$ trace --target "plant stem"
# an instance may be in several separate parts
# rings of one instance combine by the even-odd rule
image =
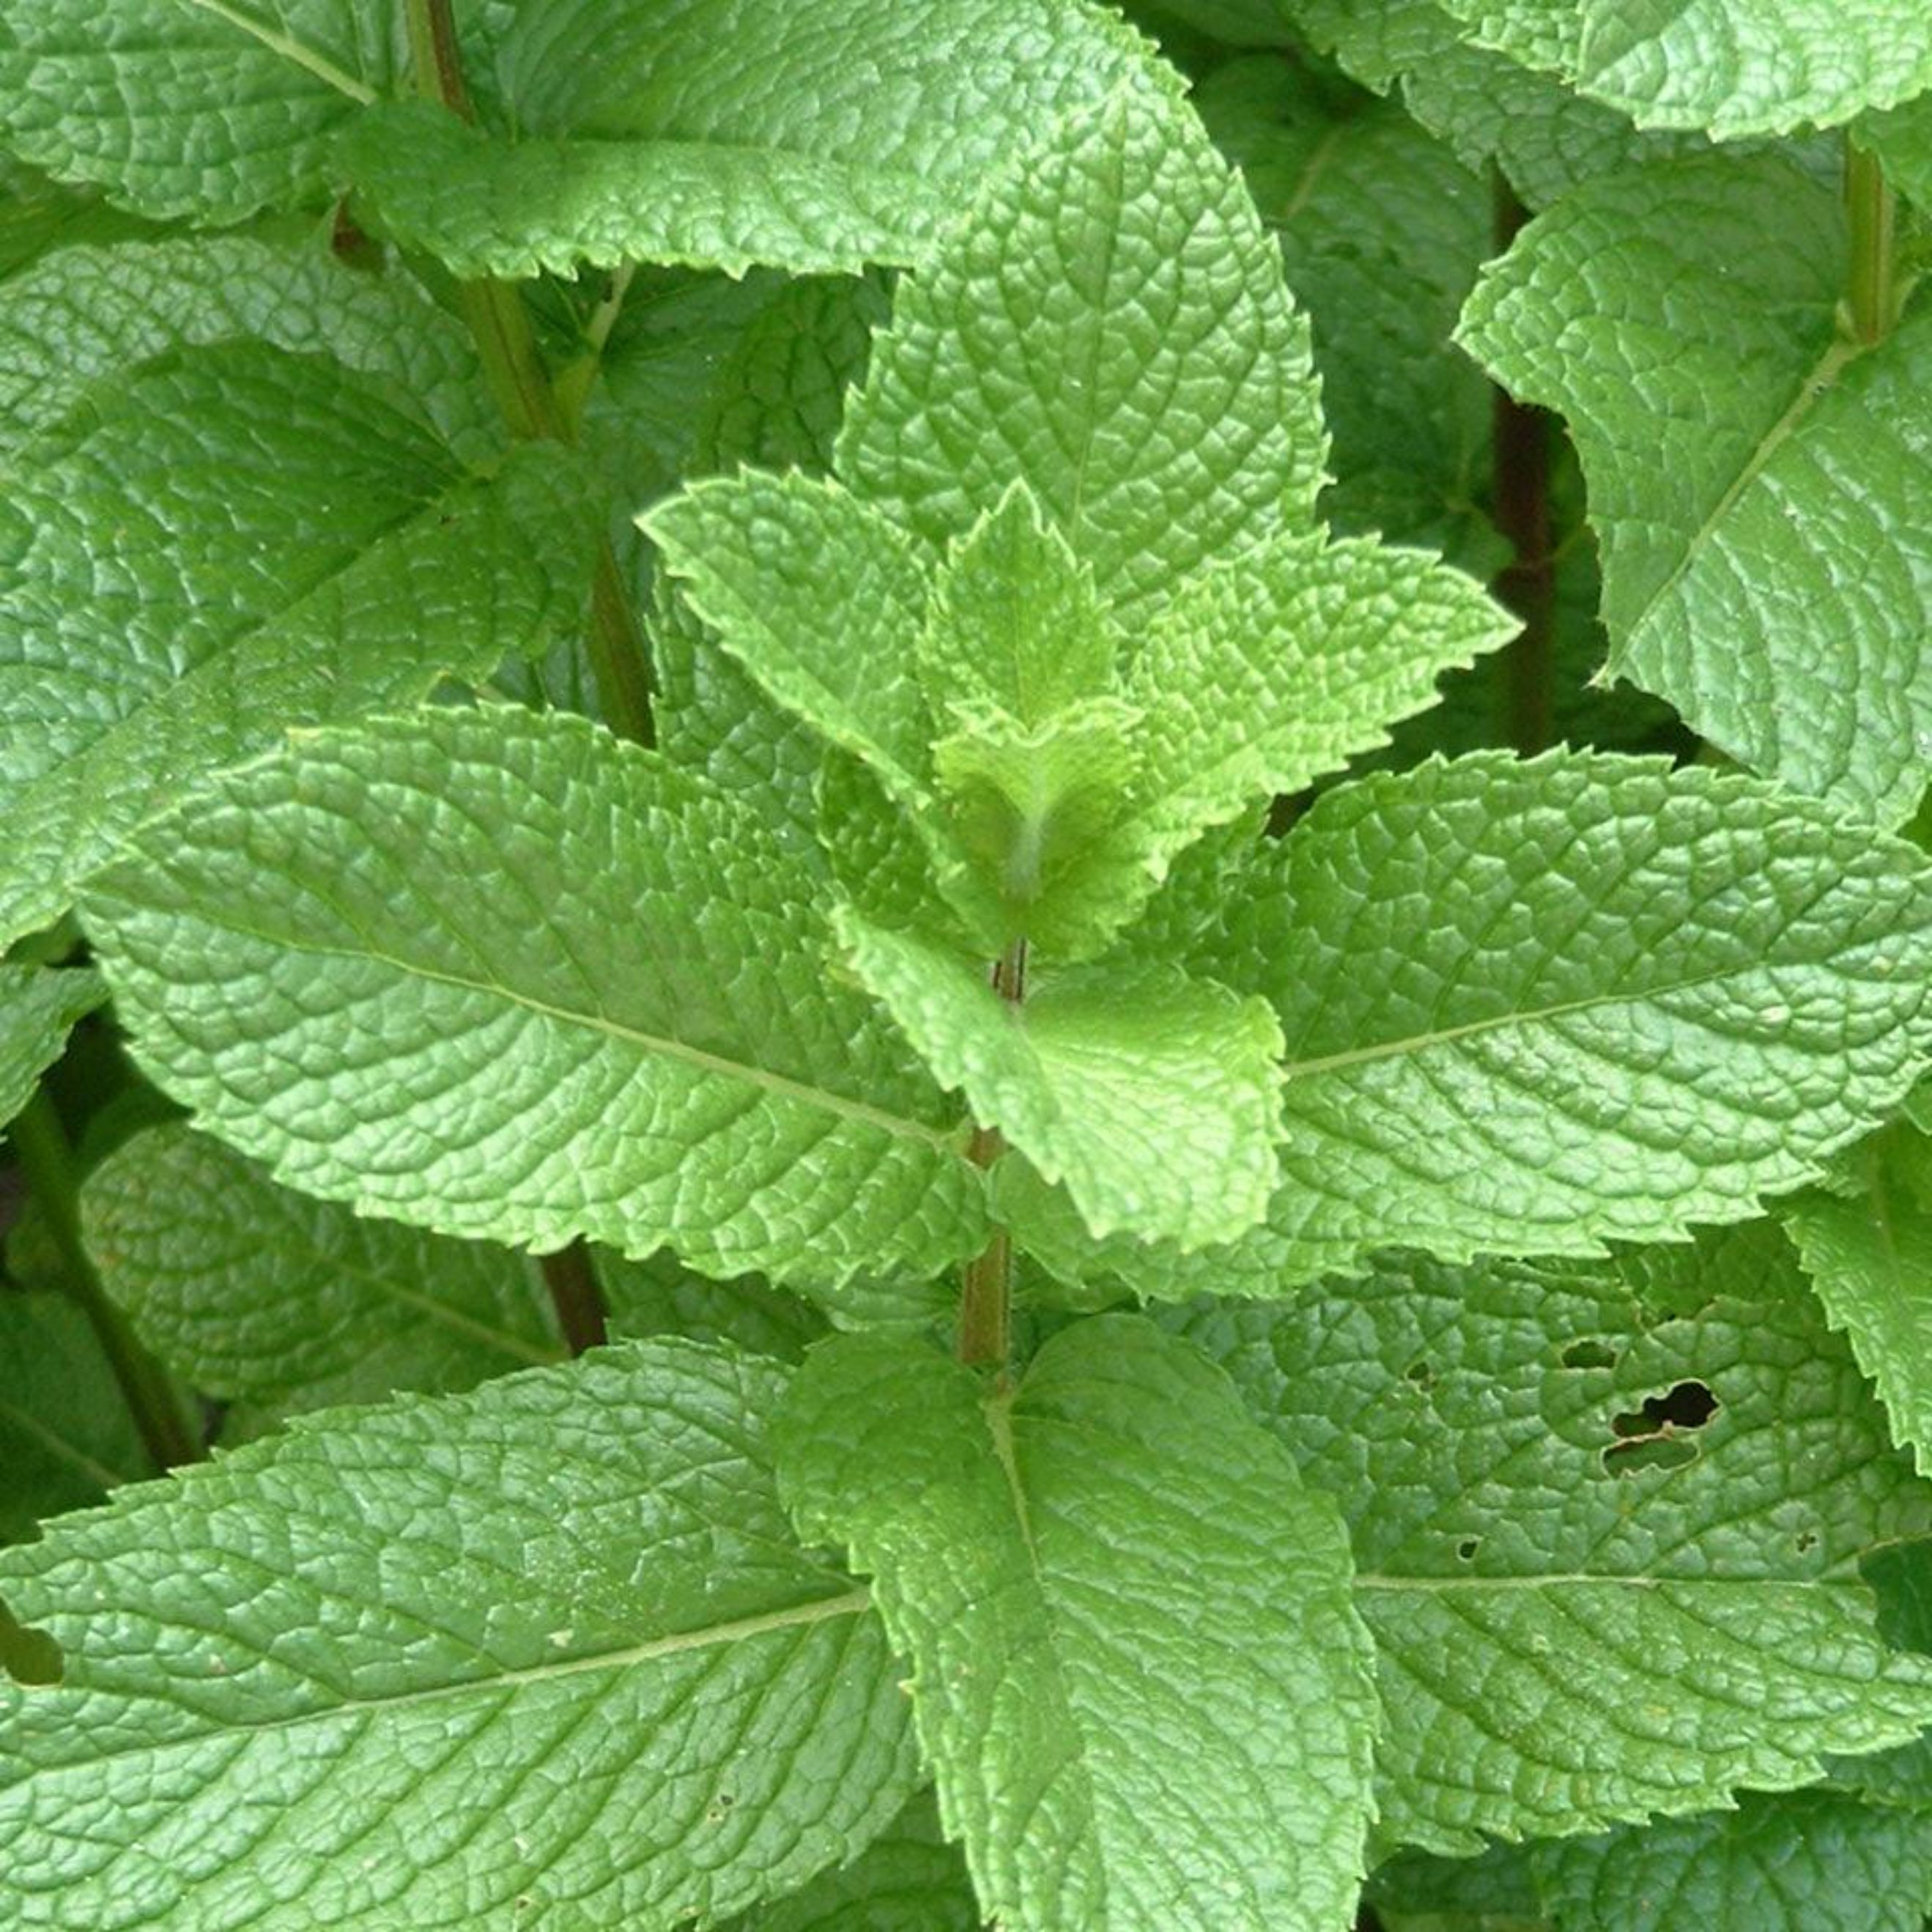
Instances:
[[[1493,587],[1498,598],[1522,620],[1522,630],[1502,656],[1506,692],[1504,726],[1510,743],[1526,757],[1546,749],[1552,736],[1556,583],[1550,512],[1550,423],[1546,411],[1518,402],[1498,385],[1492,391],[1492,505],[1496,526],[1514,551],[1513,561],[1497,576]],[[1493,174],[1495,235],[1498,250],[1507,248],[1528,215],[1498,169]]]
[[[1005,1227],[996,1226],[986,1248],[963,1270],[957,1348],[958,1359],[968,1366],[992,1367],[1004,1375],[1010,1355],[1012,1257],[1010,1236]],[[1025,940],[1014,940],[994,970],[993,985],[1002,998],[1016,1007],[1024,1000],[1026,964]],[[968,1145],[968,1158],[977,1166],[989,1168],[1004,1150],[1005,1142],[996,1128],[976,1126]]]
[[[1896,200],[1876,157],[1858,146],[1847,135],[1845,151],[1845,192],[1850,226],[1850,256],[1847,296],[1853,335],[1863,345],[1873,346],[1888,334],[1898,318],[1900,290],[1898,274]]]
[[[578,1239],[562,1250],[539,1258],[539,1267],[556,1313],[561,1331],[573,1356],[608,1342],[606,1314],[600,1288],[585,1242]]]
[[[160,1468],[201,1460],[203,1450],[184,1419],[175,1391],[165,1372],[141,1346],[104,1290],[82,1239],[78,1216],[78,1184],[70,1146],[58,1115],[44,1092],[38,1092],[7,1129],[33,1200],[38,1204],[64,1268],[64,1286],[92,1325],[148,1452]]]
[[[514,434],[526,440],[574,441],[574,428],[546,370],[521,293],[514,283],[485,278],[457,284],[458,305],[478,352],[486,382]],[[608,533],[600,533],[594,572],[588,647],[601,709],[612,730],[643,745],[654,742],[648,663],[640,632]],[[414,83],[418,94],[470,121],[475,114],[464,82],[450,0],[404,0]]]

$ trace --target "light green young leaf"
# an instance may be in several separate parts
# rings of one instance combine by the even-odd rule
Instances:
[[[84,1234],[104,1286],[151,1350],[184,1382],[218,1398],[306,1408],[374,1400],[399,1390],[456,1390],[517,1367],[556,1360],[563,1353],[530,1262],[499,1247],[458,1242],[394,1223],[362,1219],[342,1205],[292,1192],[217,1142],[178,1124],[134,1135],[88,1175],[82,1193]]]
[[[868,380],[849,408],[837,461],[848,484],[935,543],[963,534],[1022,481],[1126,622],[1161,602],[1172,580],[1207,560],[1311,520],[1327,450],[1305,322],[1292,308],[1277,252],[1238,176],[1186,108],[1122,96],[1072,124],[1054,144],[992,176],[968,218],[897,292],[893,328],[876,342]]]
[[[1879,1120],[1908,1090],[1928,1046],[1924,988],[1932,970],[1932,875],[1916,848],[1844,825],[1822,808],[1754,780],[1605,754],[1556,752],[1527,764],[1496,753],[1372,776],[1326,794],[1288,837],[1258,860],[1245,893],[1183,963],[1276,1006],[1286,1036],[1285,1176],[1269,1215],[1286,1286],[1395,1245],[1463,1258],[1478,1251],[1588,1254],[1606,1239],[1653,1240],[1751,1214],[1760,1198],[1817,1178],[1828,1156]]]
[[[998,950],[1022,935],[1056,961],[1080,960],[1099,952],[1145,898],[1151,881],[1149,852],[1145,841],[1116,832],[1143,759],[1137,730],[1143,714],[1116,698],[1099,698],[1071,703],[1049,720],[1030,727],[984,704],[957,704],[952,715],[961,728],[934,746],[934,775],[949,815],[944,837],[933,839],[943,874],[956,846],[970,870],[951,897],[970,923],[987,908]]]
[[[1642,127],[1702,129],[1724,140],[1751,134],[1788,133],[1805,124],[1836,125],[1869,108],[1890,106],[1932,86],[1932,40],[1917,30],[1923,22],[1891,0],[1441,0],[1445,10],[1464,23],[1478,43],[1559,74],[1584,94],[1627,112]]]
[[[1659,1932],[1694,1925],[1702,1932],[1921,1932],[1932,1906],[1932,1815],[1865,1805],[1846,1794],[1808,1790],[1773,1797],[1743,1793],[1736,1810],[1538,1847],[1532,1859],[1545,1904],[1562,1932]]]
[[[1326,1499],[1298,1486],[1292,1462],[1245,1414],[1224,1379],[1191,1351],[1135,1318],[1100,1318],[1066,1330],[1041,1349],[1016,1393],[993,1391],[975,1374],[928,1349],[876,1336],[844,1336],[814,1353],[796,1383],[775,1433],[782,1490],[806,1536],[848,1544],[898,1649],[911,1660],[914,1712],[947,1832],[962,1841],[984,1912],[1019,1932],[1330,1932],[1352,1904],[1361,1870],[1375,1711],[1366,1638],[1348,1601],[1348,1554],[1341,1520]]]
[[[1282,1307],[1210,1310],[1186,1324],[1286,1438],[1308,1482],[1334,1495],[1352,1527],[1360,1606],[1378,1640],[1387,1728],[1381,1753],[1380,1827],[1388,1841],[1466,1854],[1483,1840],[1579,1833],[1648,1815],[1710,1809],[1740,1787],[1789,1790],[1817,1778],[1824,1754],[1902,1742],[1932,1720],[1932,1660],[1887,1648],[1858,1561],[1874,1546],[1932,1527],[1932,1492],[1887,1445],[1882,1420],[1844,1343],[1825,1328],[1787,1249],[1766,1258],[1752,1300],[1717,1295],[1689,1319],[1650,1316],[1610,1268],[1498,1263],[1467,1270],[1410,1258]]]
[[[1567,416],[1586,472],[1605,569],[1604,616],[1614,645],[1610,668],[1670,700],[1693,728],[1754,769],[1894,826],[1910,814],[1924,787],[1932,736],[1932,661],[1921,647],[1932,616],[1932,545],[1920,508],[1932,485],[1932,314],[1912,314],[1878,347],[1862,353],[1836,332],[1845,243],[1838,197],[1778,157],[1690,161],[1592,182],[1532,226],[1478,286],[1460,338],[1511,392]]]
[[[1864,1184],[1862,1194],[1844,1199],[1815,1189],[1798,1198],[1784,1216],[1832,1324],[1843,1331],[1888,1413],[1894,1440],[1912,1453],[1922,1474],[1932,1474],[1932,1215],[1911,1184],[1910,1165],[1915,1150],[1922,1162],[1924,1142],[1914,1150],[1900,1143],[1912,1130],[1900,1126],[1852,1155],[1851,1169]]]
[[[288,727],[420,700],[446,674],[480,680],[508,650],[535,647],[579,621],[587,594],[593,521],[579,471],[561,450],[521,448],[493,480],[468,476],[393,392],[322,359],[238,344],[181,351],[105,389],[17,453],[0,501],[0,797],[9,834],[0,861],[0,944],[57,916],[120,837],[209,770],[265,749]]]
[[[0,963],[0,1128],[12,1120],[28,1100],[40,1074],[58,1058],[72,1027],[104,1000],[107,992],[98,974],[90,970],[54,970],[33,965]]]
[[[309,205],[326,199],[334,184],[330,145],[361,108],[396,85],[398,44],[388,10],[348,0],[119,0],[105,10],[78,0],[11,0],[0,36],[0,136],[10,151],[63,179],[100,184],[119,204],[154,217],[189,215],[214,224],[236,221],[266,206]]]
[[[0,1913],[63,1932],[142,1920],[212,1932],[294,1932],[327,1924],[436,1932],[532,1918],[656,1930],[733,1911],[855,1854],[904,1804],[915,1768],[892,1661],[861,1590],[790,1537],[771,1482],[764,1426],[789,1372],[686,1342],[638,1344],[453,1396],[296,1421],[287,1433],[118,1498],[114,1505],[0,1557],[0,1588],[21,1622],[46,1630],[66,1653],[64,1682],[31,1692],[0,1686],[0,1824],[8,1845]]]
[[[1147,712],[1143,752],[1152,779],[1133,826],[1154,854],[1149,872],[1157,879],[1170,858],[1204,830],[1235,820],[1255,800],[1297,791],[1388,738],[1385,727],[1437,701],[1436,676],[1507,642],[1520,626],[1475,583],[1424,555],[1357,538],[1328,543],[1316,532],[1280,536],[1179,582],[1144,628],[1123,688]]]
[[[514,137],[473,128],[421,105],[380,108],[357,128],[347,164],[389,231],[464,274],[518,277],[640,258],[742,270],[758,261],[808,272],[914,260],[991,163],[1061,114],[1122,87],[1151,97],[1172,91],[1144,44],[1099,8],[1048,0],[950,0],[910,13],[893,0],[734,0],[722,7],[668,8],[644,0],[565,0],[518,13],[502,37],[495,58]]]
[[[181,346],[254,337],[296,352],[324,352],[358,373],[395,380],[464,462],[484,462],[504,442],[496,406],[479,378],[476,351],[457,318],[432,300],[414,278],[398,273],[370,274],[345,266],[312,231],[292,236],[201,236],[64,248],[0,286],[0,446],[8,448],[65,415],[96,380]]]
[[[59,1293],[0,1292],[0,1544],[28,1538],[40,1521],[100,1502],[110,1490],[153,1472],[124,1398],[86,1316],[75,1304]]]
[[[814,874],[745,806],[570,715],[484,708],[298,735],[284,752],[212,782],[185,809],[155,822],[89,894],[86,915],[139,1057],[164,1087],[200,1112],[199,1124],[303,1191],[442,1232],[549,1250],[580,1234],[641,1256],[668,1243],[700,1272],[838,1281],[862,1268],[936,1272],[984,1240],[981,1183],[961,1153],[952,1108],[860,996],[827,979]]]
[[[768,695],[832,743],[866,760],[898,798],[922,796],[931,732],[914,670],[913,651],[925,617],[926,572],[914,539],[886,517],[832,482],[750,471],[696,484],[640,518],[694,611]]]
[[[859,980],[880,998],[941,1084],[964,1090],[976,1122],[998,1129],[1049,1180],[1062,1181],[1090,1229],[1102,1238],[1118,1229],[1192,1248],[1232,1238],[1261,1218],[1274,1180],[1280,1034],[1265,1004],[1162,967],[1102,964],[1035,976],[1016,1010],[972,964],[914,935],[878,927],[843,908],[833,921]]]
[[[1030,490],[1017,484],[948,553],[932,583],[927,618],[919,640],[918,668],[929,712],[940,720],[957,704],[996,707],[1022,725],[1042,725],[1070,705],[1112,693],[1126,642],[1097,593],[1090,571],[1075,556],[1061,532],[1046,524]]]
[[[727,1928],[727,1932],[981,1932],[982,1918],[958,1850],[945,1841],[930,1795],[922,1794],[848,1867],[823,1874],[800,1890]]]

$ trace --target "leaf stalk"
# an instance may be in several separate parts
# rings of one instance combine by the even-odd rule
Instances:
[[[1012,1249],[1010,1232],[996,1226],[986,1248],[963,1270],[957,1345],[958,1359],[969,1366],[991,1367],[1004,1376],[1010,1353]],[[1016,1008],[1024,1000],[1027,953],[1024,940],[1013,940],[993,970],[993,986],[1001,998]],[[968,1159],[982,1168],[990,1168],[1005,1150],[1004,1138],[995,1127],[975,1126],[968,1145]]]
[[[202,1460],[203,1448],[184,1417],[177,1395],[166,1374],[139,1342],[121,1312],[108,1297],[81,1236],[78,1206],[78,1180],[68,1137],[44,1090],[38,1092],[7,1129],[32,1199],[38,1204],[63,1267],[64,1286],[90,1322],[146,1448],[160,1469]]]
[[[574,441],[575,427],[546,370],[522,295],[517,285],[493,277],[457,284],[458,306],[476,346],[487,384],[514,434],[525,440]],[[656,742],[647,658],[640,631],[607,531],[598,535],[586,646],[605,722],[618,734],[647,746]],[[462,72],[460,54],[449,0],[404,0],[414,84],[418,94],[470,121],[476,117]]]
[[[1845,193],[1850,234],[1847,298],[1852,332],[1857,342],[1870,347],[1885,338],[1897,322],[1900,306],[1896,200],[1877,158],[1847,136],[1845,152]]]

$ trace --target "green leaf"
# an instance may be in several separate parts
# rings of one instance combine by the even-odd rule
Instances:
[[[855,1853],[905,1802],[914,1766],[890,1655],[861,1591],[789,1537],[768,1471],[763,1423],[786,1384],[778,1366],[680,1343],[639,1344],[452,1396],[310,1420],[166,1483],[123,1491],[113,1505],[0,1556],[0,1586],[18,1616],[55,1638],[67,1658],[58,1688],[0,1691],[0,1821],[9,1847],[0,1904],[17,1922],[84,1932],[134,1916],[211,1932],[336,1924],[438,1929],[533,1918],[662,1929],[739,1909]]]
[[[1534,1862],[1545,1905],[1564,1932],[1663,1932],[1666,1928],[1695,1925],[1709,1932],[1921,1932],[1932,1904],[1932,1816],[1868,1807],[1843,1794],[1811,1790],[1771,1798],[1744,1793],[1737,1810],[1538,1848]]]
[[[923,1794],[850,1866],[820,1875],[801,1890],[734,1924],[728,1932],[980,1932],[982,1921],[967,1871],[958,1850],[944,1840],[930,1796]]]
[[[1088,1226],[1100,1237],[1118,1229],[1172,1240],[1185,1250],[1231,1238],[1260,1218],[1274,1182],[1280,1034],[1264,1004],[1161,967],[1102,964],[1035,976],[1017,1009],[994,992],[982,969],[914,935],[872,926],[846,908],[833,920],[858,978],[878,997],[943,1084],[964,1090],[977,1123],[996,1128],[1050,1180],[1063,1181]]]
[[[1394,103],[1367,102],[1285,58],[1256,56],[1216,68],[1193,97],[1219,148],[1239,165],[1262,216],[1278,236],[1288,286],[1309,316],[1337,481],[1322,496],[1322,514],[1336,529],[1436,548],[1485,578],[1507,560],[1486,519],[1474,506],[1487,484],[1492,412],[1490,387],[1450,336],[1480,263],[1495,251],[1489,187]]]
[[[27,1538],[39,1521],[99,1503],[110,1489],[152,1472],[152,1466],[116,1379],[85,1314],[63,1294],[42,1292],[0,1292],[0,1544]]]
[[[98,974],[88,970],[53,970],[34,966],[0,963],[0,1127],[11,1121],[31,1098],[40,1075],[59,1057],[71,1028],[106,999],[106,988]]]
[[[1329,543],[1312,533],[1284,536],[1205,568],[1177,585],[1145,628],[1124,686],[1126,696],[1147,712],[1144,758],[1155,780],[1136,818],[1160,877],[1168,860],[1205,830],[1234,820],[1254,800],[1298,791],[1362,751],[1387,742],[1386,725],[1436,703],[1437,674],[1505,644],[1519,626],[1478,584],[1424,555],[1358,539]]]
[[[1857,1563],[1874,1546],[1932,1528],[1932,1492],[1887,1445],[1882,1420],[1844,1345],[1824,1328],[1786,1248],[1757,1250],[1755,1299],[1714,1295],[1690,1319],[1650,1317],[1611,1268],[1500,1262],[1460,1270],[1418,1258],[1385,1262],[1364,1281],[1309,1294],[1290,1307],[1210,1309],[1186,1324],[1286,1438],[1310,1484],[1333,1493],[1352,1526],[1360,1610],[1377,1637],[1387,1726],[1380,1757],[1382,1829],[1389,1840],[1454,1853],[1480,1850],[1483,1840],[1576,1833],[1650,1815],[1708,1810],[1740,1786],[1786,1790],[1815,1780],[1824,1754],[1901,1742],[1932,1720],[1932,1661],[1887,1650]]]
[[[925,615],[926,574],[914,542],[888,518],[834,482],[746,471],[730,478],[701,482],[639,520],[682,584],[689,606],[770,696],[834,744],[865,759],[898,797],[920,796],[931,733],[910,658]]]
[[[1932,545],[1918,509],[1932,484],[1932,314],[1912,315],[1877,348],[1862,352],[1836,333],[1845,244],[1838,198],[1780,158],[1687,162],[1592,182],[1527,229],[1471,298],[1460,339],[1513,392],[1566,415],[1586,470],[1605,565],[1604,616],[1614,646],[1610,668],[1670,699],[1693,728],[1754,769],[1893,826],[1909,816],[1923,789],[1932,731],[1932,668],[1921,647],[1932,612]]]
[[[480,679],[508,650],[533,648],[578,622],[586,597],[593,524],[578,470],[560,450],[520,449],[494,480],[469,476],[391,392],[327,362],[253,344],[232,344],[163,358],[92,399],[17,453],[0,508],[0,799],[10,835],[0,866],[0,944],[56,916],[121,837],[209,770],[266,748],[290,726],[420,700],[446,674]]]
[[[1515,1846],[1497,1846],[1477,1857],[1450,1859],[1415,1852],[1405,1853],[1378,1868],[1371,1875],[1364,1894],[1388,1932],[1552,1932],[1542,1912],[1526,1852]]]
[[[65,248],[147,237],[157,232],[154,225],[110,207],[93,190],[54,182],[6,155],[0,155],[0,279],[14,277],[50,254]]]
[[[1347,1602],[1348,1556],[1341,1522],[1324,1499],[1298,1486],[1290,1460],[1244,1414],[1224,1379],[1190,1351],[1134,1318],[1100,1318],[1065,1330],[1041,1350],[1016,1394],[991,1390],[970,1371],[924,1348],[875,1336],[841,1337],[813,1353],[794,1387],[776,1433],[782,1489],[807,1535],[849,1544],[898,1649],[912,1661],[914,1713],[949,1834],[962,1840],[983,1910],[1016,1932],[1330,1932],[1354,1901],[1368,1815],[1368,1756],[1376,1719],[1364,1635]]]
[[[66,415],[95,381],[177,347],[254,337],[296,352],[325,352],[350,369],[398,382],[460,458],[471,464],[490,459],[504,441],[495,406],[481,382],[475,350],[458,319],[431,300],[416,279],[399,273],[370,274],[346,266],[310,232],[285,239],[270,235],[184,238],[64,248],[0,286],[0,445],[9,448]]]
[[[950,817],[946,829],[972,874],[950,892],[953,904],[979,930],[990,928],[994,952],[1023,936],[1056,960],[1076,961],[1097,953],[1144,900],[1153,882],[1145,842],[1115,833],[1142,760],[1136,730],[1143,713],[1115,698],[1098,698],[1070,704],[1048,722],[1029,726],[988,706],[961,702],[952,710],[962,728],[934,746],[934,773]]]
[[[119,204],[160,218],[187,214],[217,224],[235,221],[266,206],[319,203],[334,186],[330,145],[359,109],[395,85],[398,40],[388,15],[354,0],[121,0],[104,11],[74,0],[14,0],[0,33],[0,132],[11,151],[62,179],[101,184]]]
[[[182,811],[155,822],[89,896],[87,916],[140,1058],[208,1130],[302,1191],[446,1232],[548,1250],[580,1234],[640,1256],[668,1243],[700,1272],[838,1281],[862,1267],[935,1272],[984,1242],[980,1177],[963,1160],[950,1107],[857,995],[827,981],[814,874],[743,806],[569,715],[484,708],[299,735],[286,751],[212,782]]]
[[[176,1124],[134,1135],[88,1176],[82,1196],[87,1245],[110,1295],[129,1316],[145,1344],[184,1381],[218,1398],[304,1407],[373,1400],[402,1389],[460,1390],[508,1370],[557,1360],[562,1354],[529,1262],[500,1248],[459,1242],[352,1214],[347,1207],[292,1192],[219,1144]]]
[[[1858,1150],[1851,1169],[1865,1185],[1861,1195],[1842,1199],[1814,1189],[1797,1199],[1784,1216],[1832,1325],[1843,1331],[1888,1413],[1894,1440],[1912,1452],[1922,1474],[1932,1474],[1932,1304],[1926,1291],[1932,1280],[1932,1215],[1911,1183],[1913,1157],[1922,1167],[1924,1143],[1904,1145],[1902,1127]]]
[[[1189,110],[1122,96],[1070,125],[1053,146],[992,176],[967,218],[898,290],[892,329],[876,342],[867,382],[849,406],[837,462],[851,487],[936,544],[963,534],[1022,481],[1126,622],[1160,602],[1171,581],[1211,558],[1311,520],[1327,449],[1304,322],[1289,304],[1276,250],[1240,182]]]
[[[562,0],[514,17],[496,54],[514,136],[470,125],[422,104],[382,106],[363,119],[349,148],[346,164],[390,232],[464,274],[519,278],[638,258],[719,267],[736,274],[757,261],[811,272],[914,260],[990,162],[1058,116],[1120,87],[1156,96],[1169,90],[1144,44],[1098,8],[1044,0],[949,0],[911,16],[889,0],[745,0],[700,8]]]
[[[950,549],[931,584],[928,610],[919,640],[919,671],[929,712],[943,720],[955,704],[990,706],[1025,726],[1043,725],[1072,704],[1112,692],[1125,642],[1099,596],[1091,575],[1059,531],[1047,524],[1031,492],[1019,482]]]
[[[1923,985],[1932,967],[1932,895],[1922,856],[1758,782],[1653,761],[1559,751],[1526,764],[1496,753],[1373,776],[1327,794],[1288,837],[1256,860],[1246,892],[1182,963],[1276,1006],[1287,1042],[1283,1182],[1268,1217],[1281,1288],[1399,1244],[1459,1258],[1480,1251],[1592,1254],[1605,1239],[1648,1240],[1750,1215],[1760,1197],[1817,1178],[1829,1156],[1897,1105],[1926,1050]]]
[[[1889,106],[1932,86],[1932,46],[1889,0],[1442,0],[1445,10],[1466,24],[1476,41],[1532,65],[1558,72],[1582,94],[1626,112],[1642,127],[1699,128],[1723,140],[1841,123],[1868,108]]]
[[[666,1252],[640,1262],[604,1250],[595,1251],[596,1269],[613,1336],[629,1339],[664,1334],[713,1342],[795,1363],[802,1359],[807,1345],[827,1333],[827,1322],[812,1302],[749,1276],[720,1282],[693,1276]]]

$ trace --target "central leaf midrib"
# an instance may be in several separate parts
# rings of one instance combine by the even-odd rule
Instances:
[[[372,88],[292,36],[259,20],[225,0],[183,0],[188,7],[212,14],[359,106],[372,106],[380,97]]]
[[[1603,1007],[1661,1000],[1734,975],[1744,976],[1785,963],[1772,959],[1713,968],[1706,972],[1652,986],[1598,994],[1540,1007],[1522,1009],[1422,1034],[1306,1060],[1284,1062],[1284,1078],[1291,1081],[1414,1052],[1514,1027],[1532,1025]]]
[[[1020,1473],[1012,1422],[1015,1396],[1002,1393],[984,1402],[982,1410],[995,1458],[1006,1489],[1026,1565],[1048,1636],[1046,1652],[1054,1692],[1078,1742],[1072,1762],[1084,1796],[1087,1821],[1095,1841],[1094,1880],[1098,1889],[1096,1916],[1104,1922],[1110,1887],[1101,1803],[1089,1762],[1090,1744],[1088,1726],[1066,1682],[1060,1660],[1058,1629],[1033,1530],[1030,1510]]]
[[[37,1441],[58,1460],[71,1466],[103,1489],[110,1491],[134,1479],[129,1471],[112,1469],[58,1436],[37,1418],[4,1397],[0,1397],[0,1418],[8,1420],[22,1433]]]
[[[870,1592],[862,1586],[834,1597],[814,1598],[779,1610],[656,1638],[614,1651],[502,1671],[493,1676],[428,1686],[382,1696],[344,1698],[320,1708],[261,1720],[215,1720],[194,1732],[154,1742],[131,1743],[89,1756],[33,1767],[17,1782],[23,1785],[37,1777],[96,1774],[100,1767],[130,1757],[158,1758],[233,1736],[252,1736],[341,1721],[360,1713],[388,1712],[457,1698],[494,1694],[597,1671],[620,1671],[680,1654],[753,1639],[778,1630],[862,1614],[870,1608]],[[129,1700],[151,1705],[162,1700]]]
[[[499,1000],[558,1024],[600,1033],[642,1053],[676,1060],[718,1077],[731,1079],[950,1154],[958,1153],[952,1136],[915,1120],[791,1077],[664,1036],[629,1028],[605,1016],[561,1008],[505,985],[427,967],[370,946],[359,950],[262,930],[233,917],[218,916],[203,907],[195,908],[196,920],[214,931],[307,956],[374,964],[406,977]]]

